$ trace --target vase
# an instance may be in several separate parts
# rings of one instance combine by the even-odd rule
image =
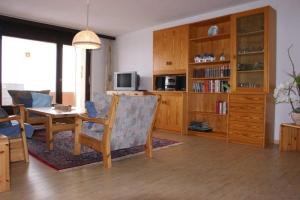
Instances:
[[[292,112],[291,115],[292,120],[298,125],[300,125],[300,113],[298,113]]]

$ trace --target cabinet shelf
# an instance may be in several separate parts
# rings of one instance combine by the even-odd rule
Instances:
[[[225,140],[227,136],[227,133],[225,132],[213,132],[215,131],[209,132],[203,132],[193,131],[189,130],[188,133],[190,135],[196,136],[209,138],[220,139]]]
[[[224,92],[211,92],[213,93],[207,92],[188,92],[191,94],[209,94],[222,95],[227,95],[230,93]]]
[[[206,77],[208,78],[204,77],[206,78],[190,78],[193,80],[219,80],[230,79],[230,77]]]
[[[226,60],[224,61],[219,61],[205,62],[196,63],[194,62],[189,63],[189,65],[193,65],[191,66],[198,65],[210,65],[219,64],[223,64],[230,63],[230,60]]]
[[[250,51],[252,52],[238,53],[238,56],[253,55],[260,54],[264,54],[264,51]]]
[[[264,70],[237,70],[238,73],[253,73],[260,72],[264,72]]]
[[[205,112],[194,110],[195,111],[190,111],[188,112],[193,113],[205,115],[210,115],[214,116],[227,117],[227,114],[220,114],[213,112]]]
[[[203,37],[191,38],[190,41],[193,42],[203,42],[210,41],[219,40],[226,39],[230,38],[230,33],[222,33],[224,34],[220,34],[213,36],[207,36]]]
[[[264,33],[264,30],[257,30],[259,31],[254,31],[242,33],[239,33],[236,35],[240,37],[245,36],[250,36]]]

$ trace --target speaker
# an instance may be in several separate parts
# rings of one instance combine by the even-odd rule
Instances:
[[[186,90],[186,77],[184,76],[176,76],[176,84],[175,89],[179,91],[183,91]]]
[[[155,80],[155,86],[156,90],[164,90],[165,88],[165,76],[158,76],[160,77],[156,77]]]

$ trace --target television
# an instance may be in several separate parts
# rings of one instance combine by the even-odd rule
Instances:
[[[114,90],[124,90],[133,91],[138,89],[139,85],[139,76],[136,71],[132,71],[128,72],[114,72],[114,78],[113,76],[114,84]]]

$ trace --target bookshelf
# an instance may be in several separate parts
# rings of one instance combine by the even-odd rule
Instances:
[[[229,85],[231,77],[230,56],[230,46],[231,42],[230,25],[230,16],[226,16],[206,21],[190,24],[189,43],[189,63],[187,80],[188,84],[188,134],[190,135],[216,139],[221,139],[225,140],[227,137],[228,109],[228,87],[223,87]],[[212,36],[208,36],[208,31],[210,27],[216,25],[218,28],[218,34]],[[201,124],[199,129],[195,128],[194,124]],[[206,130],[207,125],[211,131]],[[208,61],[204,59],[208,57]],[[224,58],[220,59],[221,55]]]

